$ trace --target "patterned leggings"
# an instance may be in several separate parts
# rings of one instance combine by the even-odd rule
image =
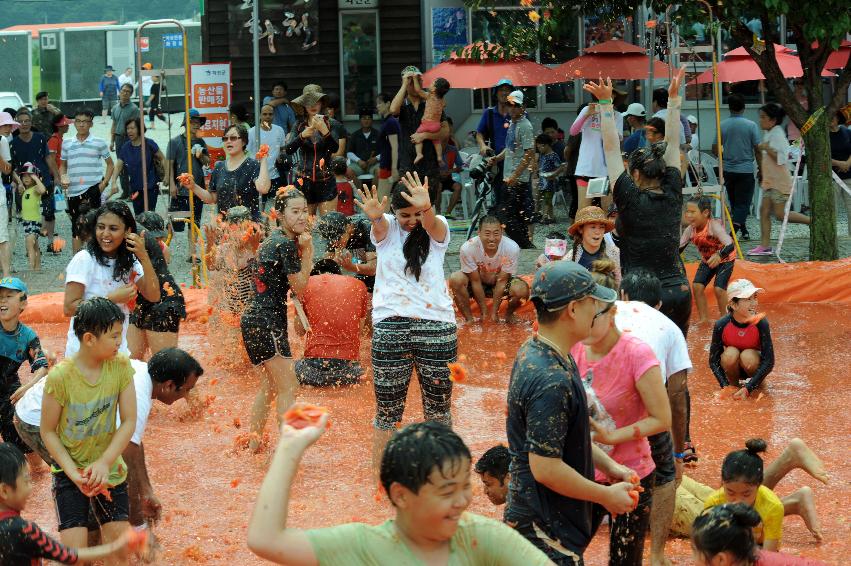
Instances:
[[[455,361],[457,349],[457,326],[453,323],[398,317],[392,317],[375,324],[372,342],[372,358],[377,411],[374,426],[379,429],[392,430],[402,420],[408,388],[414,367],[416,368],[422,392],[422,399],[425,419],[439,421],[451,426],[450,406],[452,387],[447,364]]]

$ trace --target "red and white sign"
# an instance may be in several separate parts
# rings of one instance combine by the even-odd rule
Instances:
[[[196,109],[207,119],[199,134],[211,148],[218,148],[222,146],[221,138],[229,123],[228,110],[231,100],[231,63],[202,63],[191,65],[190,75],[191,87],[191,107]]]
[[[139,52],[149,52],[150,46],[149,37],[143,36],[138,37],[139,45]]]

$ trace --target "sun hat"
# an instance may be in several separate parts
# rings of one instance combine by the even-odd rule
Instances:
[[[689,115],[687,116],[687,120],[690,124],[694,124],[697,125],[698,123],[698,118],[693,115]]]
[[[191,108],[189,111],[189,117],[190,121],[194,119],[200,120],[202,127],[206,122],[207,118],[201,114],[197,109]],[[184,122],[180,125],[185,126],[186,124],[186,119],[184,115]]]
[[[11,125],[13,126],[13,131],[17,129],[20,124],[16,121],[14,119],[10,113],[3,111],[5,112],[0,112],[0,126]]]
[[[524,93],[520,90],[515,90],[508,95],[507,100],[510,104],[522,106],[524,103]]]
[[[0,281],[0,288],[10,289],[21,292],[27,295],[28,291],[26,284],[20,279],[16,277],[3,277]]]
[[[165,227],[165,223],[162,217],[157,213],[153,211],[147,211],[138,215],[136,218],[137,223],[141,225],[150,235],[156,238],[163,238],[167,236],[167,232]]]
[[[605,211],[596,206],[588,206],[578,211],[576,215],[575,222],[569,227],[568,232],[571,236],[576,236],[579,229],[586,224],[591,223],[599,223],[604,224],[606,228],[606,232],[611,232],[614,228],[615,224],[613,220],[608,217]]]
[[[571,302],[590,296],[598,300],[608,303],[614,303],[617,298],[617,293],[613,290],[597,284],[588,270],[576,262],[565,260],[549,262],[537,270],[533,280],[530,297],[539,299],[549,311],[553,312],[565,307]]]
[[[756,287],[752,282],[746,279],[737,279],[728,285],[727,292],[728,299],[746,299],[751,297],[758,292],[764,292],[763,288]]]
[[[110,65],[106,65],[104,71],[104,72],[109,71],[114,71],[114,70],[113,66]]]
[[[34,175],[41,178],[41,173],[37,167],[33,163],[29,162],[26,162],[17,168],[16,173],[19,175],[27,174]]]
[[[646,109],[642,104],[638,103],[631,103],[624,114],[624,116],[646,117]]]
[[[313,106],[326,96],[326,94],[322,92],[322,88],[318,85],[314,84],[308,84],[303,89],[302,95],[292,100],[290,104],[299,112],[303,112],[306,107]]]

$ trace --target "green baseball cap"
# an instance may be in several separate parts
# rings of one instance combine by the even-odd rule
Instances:
[[[558,260],[546,264],[536,271],[531,290],[531,299],[537,298],[542,301],[549,311],[556,311],[567,306],[571,302],[590,296],[602,302],[611,303],[615,302],[618,294],[613,290],[597,284],[588,270],[576,262],[565,260]]]

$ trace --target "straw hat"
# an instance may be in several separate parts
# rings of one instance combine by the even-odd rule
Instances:
[[[305,108],[313,105],[317,103],[326,96],[319,85],[313,84],[308,84],[303,89],[302,95],[292,100],[290,104],[295,107],[298,112],[303,113]]]
[[[588,206],[578,211],[575,221],[568,229],[568,233],[572,236],[576,236],[579,229],[586,224],[593,223],[599,223],[604,225],[607,232],[611,232],[615,225],[614,221],[607,217],[606,213],[600,208],[596,206]]]

